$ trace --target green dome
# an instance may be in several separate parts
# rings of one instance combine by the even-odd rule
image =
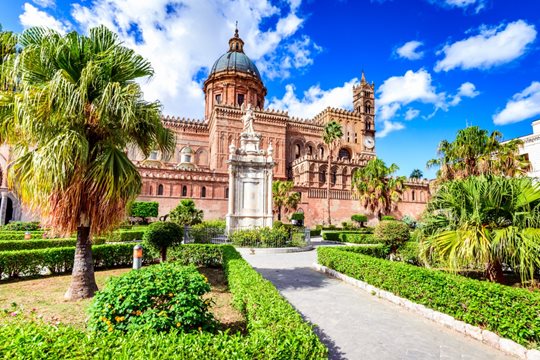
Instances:
[[[260,81],[261,77],[256,65],[249,59],[249,57],[242,52],[234,51],[229,51],[218,58],[218,59],[211,68],[210,75],[223,71],[229,71],[244,72],[256,76]]]

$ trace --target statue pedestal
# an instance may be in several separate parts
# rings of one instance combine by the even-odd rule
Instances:
[[[273,220],[272,197],[273,163],[271,144],[268,151],[259,149],[261,135],[254,133],[241,133],[241,146],[237,149],[232,143],[229,148],[230,152],[228,163],[229,167],[229,188],[228,211],[226,218],[227,233],[239,229],[262,227],[271,227]]]

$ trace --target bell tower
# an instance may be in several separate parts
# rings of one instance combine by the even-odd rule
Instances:
[[[353,88],[353,103],[354,111],[360,113],[363,119],[364,125],[363,133],[366,133],[370,135],[374,135],[375,127],[374,128],[375,106],[375,99],[374,94],[375,84],[372,82],[370,85],[366,80],[364,72],[362,70],[362,75],[360,83]]]

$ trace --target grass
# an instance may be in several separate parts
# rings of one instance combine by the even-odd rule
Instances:
[[[72,275],[62,275],[28,280],[20,280],[0,283],[0,310],[11,312],[17,311],[26,314],[33,313],[45,321],[53,324],[64,323],[84,330],[87,316],[86,309],[90,305],[91,299],[74,302],[65,300],[63,296],[69,285]],[[198,270],[207,277],[211,285],[211,291],[203,296],[212,299],[212,305],[210,310],[218,321],[221,330],[225,330],[245,332],[246,321],[243,315],[232,306],[232,295],[228,289],[225,276],[222,269],[208,268],[202,268]],[[104,286],[108,278],[126,273],[132,269],[124,268],[94,272],[99,289]]]

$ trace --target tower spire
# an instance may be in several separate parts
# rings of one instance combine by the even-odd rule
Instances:
[[[235,30],[234,37],[239,38],[238,23],[238,21],[236,21],[235,24]]]
[[[239,37],[238,22],[237,20],[235,23],[235,31],[233,36],[229,41],[229,52],[243,52],[243,48],[244,44],[243,40]]]
[[[364,70],[362,70],[361,83],[364,84],[366,83],[365,75]]]

